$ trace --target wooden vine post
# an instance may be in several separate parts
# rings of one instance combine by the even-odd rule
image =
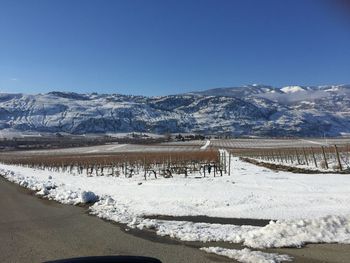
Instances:
[[[335,150],[338,163],[339,168],[341,172],[343,170],[342,167],[342,166],[339,154],[338,149],[336,145],[334,145]]]
[[[304,146],[302,149],[303,151],[304,156],[306,163],[307,167],[309,164],[306,153]]]
[[[295,151],[297,159],[298,165],[302,164],[300,162],[300,160],[299,155],[297,149],[295,149]]]
[[[324,149],[324,148],[325,147],[321,146],[323,157],[325,162],[325,166],[327,170],[328,168],[328,164],[326,156]]]
[[[311,150],[313,158],[315,165],[316,169],[318,167],[317,163],[314,152],[312,147],[311,146]]]
[[[228,166],[229,164],[228,170],[228,174],[230,177],[231,173],[231,152],[229,152],[229,162]]]
[[[282,156],[281,150],[278,150],[279,158],[280,156],[281,163],[284,163],[283,154]]]
[[[224,169],[226,175],[227,173],[227,160],[226,151],[223,152],[224,156]]]

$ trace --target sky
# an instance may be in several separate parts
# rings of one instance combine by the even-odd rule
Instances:
[[[53,91],[115,93],[141,95],[166,95],[222,87],[240,86],[255,83],[275,86],[300,85],[350,84],[350,9],[334,0],[171,0],[23,0],[0,0],[0,92],[43,93]]]

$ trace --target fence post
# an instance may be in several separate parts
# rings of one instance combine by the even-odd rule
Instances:
[[[278,157],[276,156],[274,151],[272,151],[272,155],[273,155],[274,162],[278,162]]]
[[[221,168],[223,171],[224,165],[224,155],[222,151],[221,156]]]
[[[228,172],[230,177],[231,173],[231,152],[229,152],[229,169],[228,167],[229,170]]]
[[[293,163],[294,165],[294,159],[290,149],[289,148],[288,155],[290,159],[292,165]]]
[[[325,162],[326,169],[328,169],[328,165],[326,155],[324,150],[324,146],[321,146],[322,151],[324,160]]]
[[[305,150],[304,146],[303,149],[302,147],[304,156],[307,166],[309,165],[309,164]]]
[[[339,154],[338,149],[336,145],[334,145],[335,151],[336,151],[336,155],[339,167],[340,171],[342,171],[342,166]]]
[[[281,150],[278,150],[278,153],[280,157],[281,163],[284,163],[283,154],[282,156]]]
[[[226,175],[227,173],[227,160],[226,151],[224,151],[224,169]]]
[[[316,169],[318,167],[317,164],[317,163],[314,152],[312,147],[311,146],[311,150],[313,158],[315,165]]]
[[[299,155],[297,149],[295,149],[295,151],[297,159],[298,165],[300,165],[300,160]]]

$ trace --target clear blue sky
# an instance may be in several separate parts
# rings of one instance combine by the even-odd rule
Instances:
[[[219,87],[258,83],[280,86],[290,84],[310,85],[350,83],[350,13],[333,3],[339,1],[305,0],[197,0],[115,0],[111,1],[47,0],[0,0],[0,91],[33,93],[57,90],[67,91],[156,95],[170,94]]]

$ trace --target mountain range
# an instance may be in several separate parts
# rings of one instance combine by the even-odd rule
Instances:
[[[0,130],[24,132],[30,131],[51,133],[62,132],[74,134],[104,133],[144,132],[161,134],[170,133],[196,133],[206,135],[253,136],[270,136],[274,137],[299,136],[338,136],[350,134],[350,85],[298,86],[275,87],[255,84],[240,87],[220,88],[175,95],[151,97],[114,94],[80,94],[69,92],[51,92],[43,94],[20,94],[0,93]]]

